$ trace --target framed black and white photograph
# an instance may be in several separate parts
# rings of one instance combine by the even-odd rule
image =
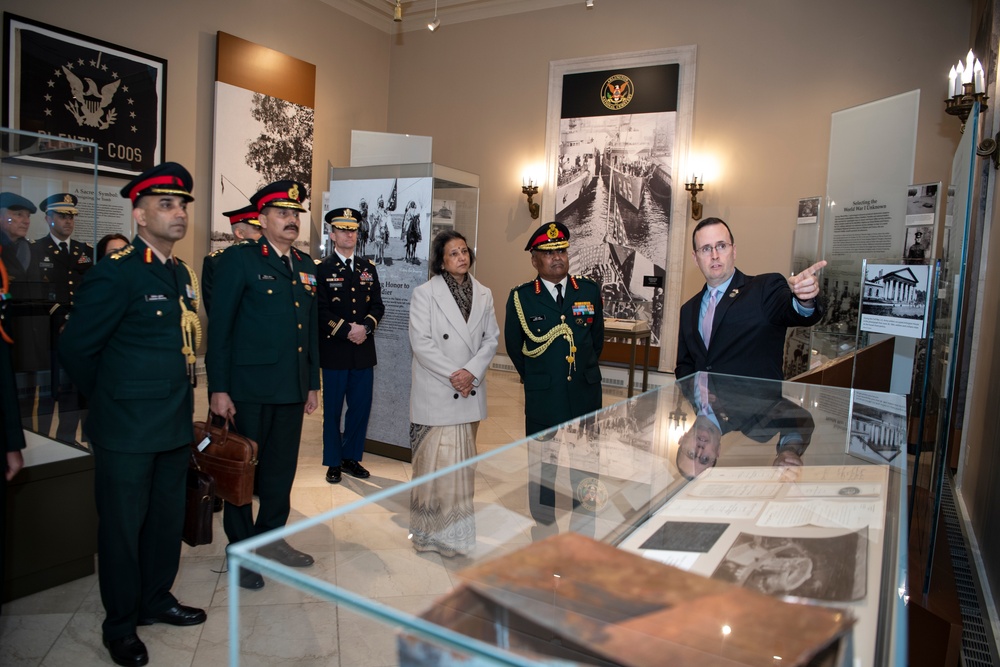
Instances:
[[[4,31],[5,37],[3,126],[51,137],[38,155],[21,154],[18,159],[42,163],[48,166],[92,170],[94,160],[90,150],[56,150],[65,139],[93,142],[97,145],[98,169],[103,174],[130,178],[163,161],[165,129],[166,60],[4,12]]]
[[[874,333],[882,333],[913,338],[922,338],[926,333],[930,267],[925,265],[899,265],[869,264],[865,262],[863,266],[863,281],[861,305],[861,330]]]
[[[660,348],[660,369],[673,369],[676,350],[677,316],[683,272],[687,198],[683,188],[682,168],[687,167],[693,109],[696,47],[689,46],[642,52],[550,62],[546,141],[546,174],[543,192],[544,219],[561,221],[570,231],[570,273],[591,277],[601,284],[607,317],[619,317],[618,309],[633,312],[642,303],[648,304],[653,346]]]
[[[816,224],[819,219],[819,213],[821,197],[812,197],[800,199],[798,203],[797,220],[797,224]]]
[[[941,188],[940,182],[927,184],[909,185],[907,192],[905,222],[906,226],[921,225],[932,226],[936,220],[940,199],[939,195]]]

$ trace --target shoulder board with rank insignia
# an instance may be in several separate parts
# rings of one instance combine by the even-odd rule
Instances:
[[[511,291],[515,291],[517,290],[533,284],[536,281],[532,280],[530,280],[515,286],[511,288]]]
[[[227,248],[228,247],[224,247],[211,252],[209,256],[214,258],[222,254]]]
[[[131,244],[111,254],[110,257],[111,259],[116,260],[121,259],[130,255],[134,250],[134,248]]]

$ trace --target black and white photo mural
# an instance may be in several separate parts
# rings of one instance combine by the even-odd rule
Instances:
[[[543,202],[556,220],[566,225],[571,232],[570,273],[588,276],[601,283],[606,316],[649,321],[653,345],[661,347],[660,368],[673,369],[686,217],[686,198],[679,170],[686,161],[690,127],[690,95],[693,91],[694,46],[677,49],[551,63],[550,74],[547,180]]]

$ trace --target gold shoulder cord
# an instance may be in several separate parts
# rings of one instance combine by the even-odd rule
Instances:
[[[200,345],[202,336],[201,324],[197,312],[200,291],[197,277],[190,267],[184,262],[184,267],[188,273],[195,298],[190,299],[194,310],[189,309],[186,304],[183,295],[179,297],[181,312],[181,327],[184,345],[181,351],[185,355],[189,368],[189,373],[193,384],[195,383],[196,371],[196,351]]]
[[[533,335],[526,322],[517,291],[514,291],[514,298],[515,309],[522,329],[528,339],[540,346],[529,351],[526,341],[522,348],[523,355],[534,359],[544,353],[557,338],[562,337],[568,342],[570,354],[565,357],[569,365],[569,373],[566,380],[572,380],[572,371],[576,369],[575,360],[576,349],[572,329],[564,321],[542,336]]]

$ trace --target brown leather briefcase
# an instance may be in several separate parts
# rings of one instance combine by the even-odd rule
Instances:
[[[229,419],[221,427],[213,421],[214,414],[210,413],[207,420],[193,422],[195,440],[192,444],[194,455],[200,468],[211,475],[215,481],[217,495],[229,503],[239,506],[251,503],[252,499],[257,458],[258,446],[254,440],[230,430],[232,423]]]

